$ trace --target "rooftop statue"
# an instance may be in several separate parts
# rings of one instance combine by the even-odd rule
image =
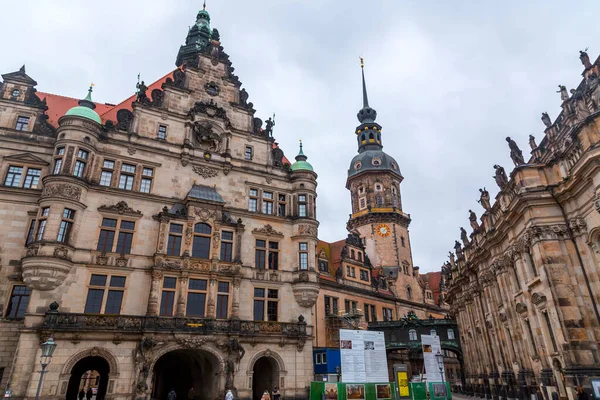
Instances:
[[[507,137],[506,140],[508,143],[510,150],[511,150],[510,155],[511,158],[515,164],[515,166],[518,166],[526,163],[525,162],[522,152],[519,148],[515,141],[513,140],[509,137]]]
[[[529,135],[529,144],[532,150],[535,150],[537,147],[536,140],[535,142],[535,137],[533,135]]]
[[[471,210],[469,210],[469,216],[470,224],[473,230],[475,231],[479,230],[480,227],[477,221],[477,217],[475,213]]]
[[[489,193],[486,189],[485,186],[483,189],[479,189],[480,193],[480,198],[478,201],[486,211],[491,211],[490,197]]]
[[[508,179],[506,174],[504,168],[498,165],[494,165],[495,172],[495,176],[494,177],[496,182],[500,189],[504,189],[508,183]]]
[[[469,242],[466,230],[462,227],[460,227],[461,237],[462,242],[465,247],[469,244]]]
[[[580,53],[579,57],[582,63],[586,69],[591,67],[592,66],[589,56],[587,52],[587,47],[585,50],[578,52]]]
[[[548,128],[552,125],[552,122],[548,114],[549,113],[543,112],[542,115],[541,119],[545,126]]]
[[[567,91],[566,86],[562,85],[558,85],[559,89],[560,90],[556,92],[561,94],[561,99],[563,102],[569,99],[569,95]]]

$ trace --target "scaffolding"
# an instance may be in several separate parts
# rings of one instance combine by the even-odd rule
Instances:
[[[368,324],[365,320],[363,311],[359,309],[350,309],[348,312],[344,311],[331,312],[326,315],[326,347],[339,348],[340,342],[339,333],[340,329],[365,330],[368,328]]]

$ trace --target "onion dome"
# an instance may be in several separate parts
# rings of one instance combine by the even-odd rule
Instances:
[[[92,100],[91,95],[93,88],[93,84],[89,87],[87,96],[83,100],[79,100],[78,105],[70,109],[66,112],[65,116],[77,116],[89,119],[99,124],[103,124],[100,117],[94,110],[96,106]]]
[[[290,167],[291,171],[298,171],[302,170],[307,171],[313,171],[313,167],[310,163],[305,160],[307,160],[307,156],[303,153],[303,148],[301,140],[299,146],[300,147],[298,155],[295,158],[296,162]]]

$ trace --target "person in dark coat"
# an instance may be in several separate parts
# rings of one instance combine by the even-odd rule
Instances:
[[[87,392],[86,393],[86,398],[87,400],[91,400],[92,396],[93,398],[93,393],[92,388],[89,388]]]
[[[589,394],[585,392],[582,386],[578,386],[577,389],[577,396],[578,400],[590,400]]]
[[[83,399],[85,396],[85,391],[82,389],[84,388],[82,388],[78,395],[78,399],[80,400],[84,400]]]
[[[174,392],[174,388],[172,388],[170,392],[168,394],[168,400],[176,400],[177,396],[175,390]]]

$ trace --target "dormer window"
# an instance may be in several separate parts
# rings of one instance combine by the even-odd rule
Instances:
[[[161,140],[165,140],[166,139],[167,131],[167,126],[163,125],[159,125],[158,129],[157,138]]]
[[[21,93],[22,92],[18,89],[14,89],[11,94],[13,98],[17,98]]]
[[[381,164],[381,159],[377,158],[374,158],[372,161],[372,165],[375,166],[380,166]]]
[[[350,252],[350,257],[351,259],[355,259],[355,252],[352,248]]]
[[[28,130],[28,126],[30,119],[29,117],[23,116],[18,116],[16,124],[15,129],[19,131],[26,131]]]

